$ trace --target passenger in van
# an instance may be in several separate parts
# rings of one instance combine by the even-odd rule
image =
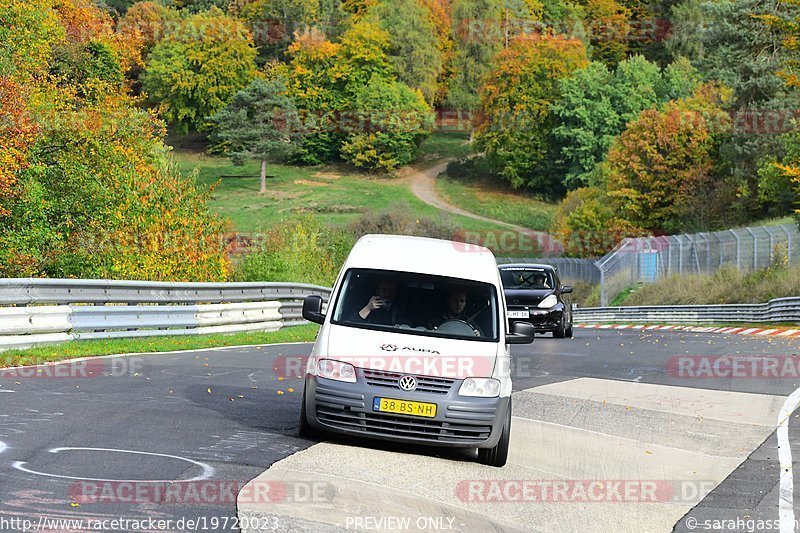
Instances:
[[[367,303],[354,314],[353,321],[358,322],[364,322],[372,324],[387,325],[394,325],[394,311],[392,303],[396,296],[397,288],[396,283],[390,279],[383,279],[378,285],[376,289],[376,294],[371,297]]]

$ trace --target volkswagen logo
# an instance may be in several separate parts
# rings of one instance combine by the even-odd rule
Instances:
[[[385,351],[396,351],[398,347],[396,345],[388,344],[382,344],[380,348]]]
[[[400,388],[405,391],[412,391],[416,389],[417,383],[415,377],[411,376],[404,376],[400,378],[398,383]]]

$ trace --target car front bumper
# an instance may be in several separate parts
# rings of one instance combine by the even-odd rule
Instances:
[[[439,378],[418,378],[419,382],[432,383],[428,390],[404,391],[392,385],[390,379],[375,380],[368,377],[377,373],[357,369],[358,383],[349,383],[311,376],[306,376],[304,400],[309,424],[314,428],[344,434],[399,442],[446,447],[490,448],[496,446],[502,432],[510,404],[510,398],[476,398],[459,396],[458,391],[463,380]],[[378,412],[372,408],[376,397],[437,404],[436,414],[434,418]]]
[[[516,311],[527,311],[529,315],[528,318],[508,318],[509,326],[517,322],[522,322],[532,324],[536,331],[552,332],[560,327],[562,319],[564,315],[564,303],[559,303],[555,306],[548,309],[541,309],[534,307],[511,306],[507,307],[509,312]]]

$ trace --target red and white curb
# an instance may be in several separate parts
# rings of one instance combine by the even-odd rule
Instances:
[[[800,329],[769,329],[741,327],[708,327],[688,326],[666,325],[610,325],[588,324],[576,324],[575,326],[579,328],[589,329],[620,330],[667,331],[679,331],[709,333],[716,333],[736,335],[774,336],[779,337],[793,337],[800,336]]]

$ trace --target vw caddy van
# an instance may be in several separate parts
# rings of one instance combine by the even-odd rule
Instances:
[[[303,304],[303,318],[322,325],[307,364],[300,420],[300,436],[314,437],[323,431],[422,445],[477,448],[479,463],[500,467],[507,461],[511,424],[510,344],[531,343],[534,334],[531,324],[517,323],[509,333],[504,292],[495,258],[487,248],[444,240],[394,235],[365,235],[355,244],[339,275],[324,313],[322,297],[308,295]]]

